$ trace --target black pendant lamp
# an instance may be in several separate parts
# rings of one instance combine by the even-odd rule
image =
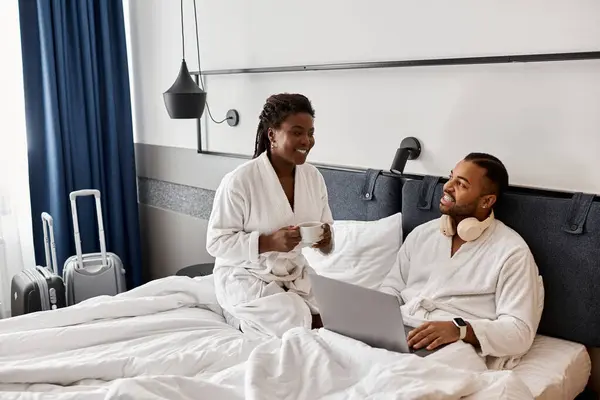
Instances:
[[[163,98],[169,115],[171,119],[196,119],[201,118],[205,108],[207,94],[194,81],[190,74],[185,61],[184,21],[183,16],[183,0],[181,0],[181,16],[182,38],[182,61],[179,73],[177,78],[173,84],[167,91],[163,93]]]

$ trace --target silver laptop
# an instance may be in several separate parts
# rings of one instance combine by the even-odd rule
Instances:
[[[318,275],[310,274],[313,293],[319,309],[324,328],[359,341],[374,347],[402,353],[412,353],[423,357],[438,350],[414,349],[408,347],[407,334],[412,328],[404,325],[400,305],[396,296]]]

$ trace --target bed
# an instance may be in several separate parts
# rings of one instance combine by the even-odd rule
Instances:
[[[482,359],[460,342],[426,358],[378,350],[325,330],[311,331],[295,328],[280,338],[250,338],[227,325],[215,297],[211,275],[199,277],[174,276],[156,280],[114,297],[97,297],[68,308],[0,320],[0,399],[191,399],[208,398],[231,399],[311,399],[320,398],[361,399],[376,395],[387,398],[548,399],[572,399],[584,390],[590,374],[590,359],[585,346],[599,347],[600,299],[595,296],[594,283],[600,280],[600,202],[594,196],[512,188],[496,215],[528,240],[545,281],[546,303],[539,332],[531,351],[512,369],[490,370]],[[319,273],[369,287],[377,287],[403,239],[415,226],[439,215],[436,206],[443,180],[436,177],[400,177],[377,170],[358,171],[320,168],[328,186],[335,225],[336,253],[327,259],[307,250],[306,256]]]

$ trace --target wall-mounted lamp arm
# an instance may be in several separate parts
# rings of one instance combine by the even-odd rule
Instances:
[[[403,139],[396,153],[392,164],[390,170],[393,173],[401,175],[403,174],[404,170],[407,160],[412,160],[416,159],[420,156],[421,150],[421,145],[418,139],[414,137],[408,137]]]

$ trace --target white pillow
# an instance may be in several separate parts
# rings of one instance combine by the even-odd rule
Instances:
[[[311,248],[304,248],[303,253],[311,267],[320,275],[369,288],[378,289],[391,268],[395,264],[398,252],[402,243],[402,226],[401,212],[388,217],[373,221],[335,221],[333,225],[334,252],[326,256]]]

